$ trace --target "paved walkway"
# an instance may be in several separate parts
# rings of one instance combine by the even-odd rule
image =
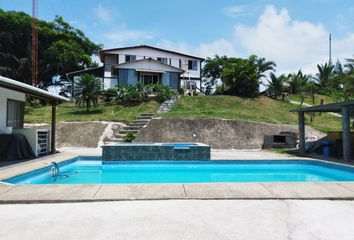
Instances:
[[[354,239],[353,225],[354,221],[354,202],[342,201],[259,201],[255,200],[241,201],[233,200],[223,201],[205,200],[174,201],[140,201],[89,203],[9,205],[0,205],[0,239],[5,240],[48,240],[69,240],[73,239],[100,240],[138,239],[147,240],[178,240],[217,240],[287,240],[291,239],[312,240],[316,239],[327,240],[350,240]]]

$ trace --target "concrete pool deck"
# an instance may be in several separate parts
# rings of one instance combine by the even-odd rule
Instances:
[[[139,200],[204,199],[266,199],[270,200],[277,199],[318,199],[341,200],[354,200],[354,182],[300,182],[296,183],[288,182],[272,182],[270,183],[213,183],[191,184],[97,184],[88,185],[86,184],[68,185],[12,185],[0,184],[0,203],[40,203],[63,202],[109,201]],[[61,153],[44,157],[34,160],[16,164],[0,167],[0,179],[5,179],[37,169],[47,166],[53,161],[60,162],[79,156],[99,156],[101,152],[97,149],[66,149]],[[212,150],[212,160],[224,159],[222,160],[232,159],[305,159],[287,155],[279,154],[274,152],[259,150],[255,151],[245,150]]]

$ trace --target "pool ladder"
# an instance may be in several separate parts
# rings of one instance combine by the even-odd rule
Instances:
[[[51,176],[52,178],[56,178],[59,174],[59,168],[57,163],[55,162],[51,162],[52,167],[51,168]]]

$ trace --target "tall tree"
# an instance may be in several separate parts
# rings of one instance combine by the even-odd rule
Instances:
[[[325,64],[317,65],[318,71],[317,75],[316,73],[316,77],[319,87],[325,89],[323,88],[329,87],[334,76],[333,72],[334,68],[334,66],[330,64],[326,63]]]
[[[59,75],[60,79],[65,80],[65,73],[83,69],[94,65],[90,57],[102,47],[92,42],[85,36],[83,32],[70,26],[62,17],[56,17],[53,22],[49,22],[38,20],[39,40],[38,54],[39,64],[38,86],[45,89],[54,84],[52,78]],[[0,74],[26,83],[31,81],[31,25],[32,17],[22,12],[17,12],[11,11],[7,12],[0,9]]]
[[[303,73],[301,69],[296,73],[293,73],[288,75],[288,82],[290,86],[290,90],[291,94],[294,94],[301,93],[303,88],[306,86],[309,81],[311,77],[312,76]]]
[[[287,78],[286,77],[284,74],[277,76],[272,72],[271,74],[270,72],[270,80],[266,80],[268,81],[268,86],[271,91],[273,91],[275,98],[276,100],[278,96],[282,94],[284,87],[284,83],[285,83]]]
[[[259,58],[259,57],[255,55],[251,55],[248,59],[249,59],[249,61],[256,65],[257,69],[258,77],[260,79],[266,76],[265,73],[269,71],[275,72],[276,63],[272,61],[268,61],[264,58]]]
[[[253,62],[248,59],[237,59],[230,64],[226,66],[222,73],[222,77],[226,87],[227,93],[237,96],[246,97],[256,97],[259,92],[259,78],[257,66]]]

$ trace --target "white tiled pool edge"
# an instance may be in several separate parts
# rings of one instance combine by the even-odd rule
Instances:
[[[104,201],[148,200],[168,200],[177,199],[181,200],[194,199],[203,199],[207,200],[216,199],[262,199],[266,200],[281,199],[291,199],[314,200],[320,199],[339,200],[354,200],[354,182],[329,182],[324,183],[217,183],[195,184],[150,184],[108,185],[32,185],[0,186],[0,203],[4,204],[13,203],[40,203],[63,202],[81,202]]]

